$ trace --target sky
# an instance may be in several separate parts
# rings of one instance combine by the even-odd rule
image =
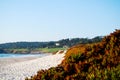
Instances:
[[[96,36],[104,36],[109,34],[117,29],[120,29],[120,0],[0,0],[0,43],[15,42],[26,41],[30,42],[39,41],[39,42],[44,41],[55,41],[68,38],[92,38]]]

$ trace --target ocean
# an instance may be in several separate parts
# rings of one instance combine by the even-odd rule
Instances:
[[[37,56],[41,57],[49,55],[49,54],[42,53],[40,54],[19,54],[7,53],[0,53],[0,58],[5,58],[18,57],[26,57],[33,56]]]

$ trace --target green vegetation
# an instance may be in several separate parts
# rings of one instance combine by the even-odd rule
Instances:
[[[30,53],[35,52],[33,53],[37,52],[42,53],[40,52],[47,53],[54,53],[58,51],[59,50],[64,50],[68,48],[62,48],[58,47],[60,48],[40,48],[30,49],[24,48],[26,49],[8,49],[4,50],[7,51],[9,53]]]
[[[64,50],[68,48],[38,48],[34,50],[39,51],[46,53],[54,53],[58,51],[59,50]]]
[[[19,52],[24,51],[29,51],[29,49],[9,49],[7,50],[14,51],[19,51],[17,52],[21,51]]]
[[[54,52],[59,49],[56,48],[67,48],[77,44],[83,43],[81,44],[90,43],[100,42],[102,39],[102,37],[98,36],[96,37],[91,39],[85,38],[78,38],[68,39],[64,39],[57,41],[43,42],[20,42],[10,43],[0,44],[0,53],[11,53],[9,52],[16,53],[20,53],[20,52],[24,53],[28,53],[33,50],[38,49],[39,49],[44,52]]]
[[[37,75],[32,76],[30,79],[26,78],[26,80],[119,80],[120,78],[120,30],[116,30],[115,32],[105,37],[104,37],[102,41],[98,43],[88,44],[82,44],[71,47],[67,52],[64,59],[61,64],[56,67],[51,68],[47,70],[42,70],[38,71]]]
[[[6,49],[4,50],[8,53],[30,53],[30,50],[28,49]]]

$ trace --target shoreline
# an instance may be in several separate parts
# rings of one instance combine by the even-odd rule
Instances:
[[[36,56],[34,57],[38,56],[40,57],[50,55],[53,53],[24,53],[26,54],[20,53],[15,53],[17,54],[13,53],[0,53],[0,59],[3,58],[13,58],[26,57],[32,57]]]
[[[0,67],[1,65],[0,70],[0,80],[23,80],[27,77],[30,77],[36,74],[37,72],[38,71],[42,69],[49,69],[50,67],[54,67],[61,63],[64,58],[65,53],[61,53],[63,54],[58,54],[45,56],[41,57],[38,56],[32,57],[13,58],[1,59],[0,57]]]
[[[12,64],[26,61],[33,60],[39,58],[38,56],[28,56],[24,57],[8,57],[0,58],[0,66],[4,66]]]

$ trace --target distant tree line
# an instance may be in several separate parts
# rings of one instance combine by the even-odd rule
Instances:
[[[92,39],[84,38],[76,38],[68,39],[64,39],[57,41],[43,42],[18,42],[10,43],[0,44],[0,52],[2,52],[4,48],[5,49],[18,49],[19,48],[20,49],[25,48],[29,49],[40,48],[47,48],[45,47],[49,48],[60,47],[64,47],[65,46],[70,47],[77,44],[82,44],[91,43],[100,42],[101,41],[103,37],[99,36],[93,38]]]
[[[87,38],[79,38],[65,39],[59,40],[58,42],[60,45],[60,47],[66,46],[70,47],[75,45],[78,44],[83,44],[92,43],[96,43],[101,41],[103,37],[102,36],[98,36],[91,39]]]

